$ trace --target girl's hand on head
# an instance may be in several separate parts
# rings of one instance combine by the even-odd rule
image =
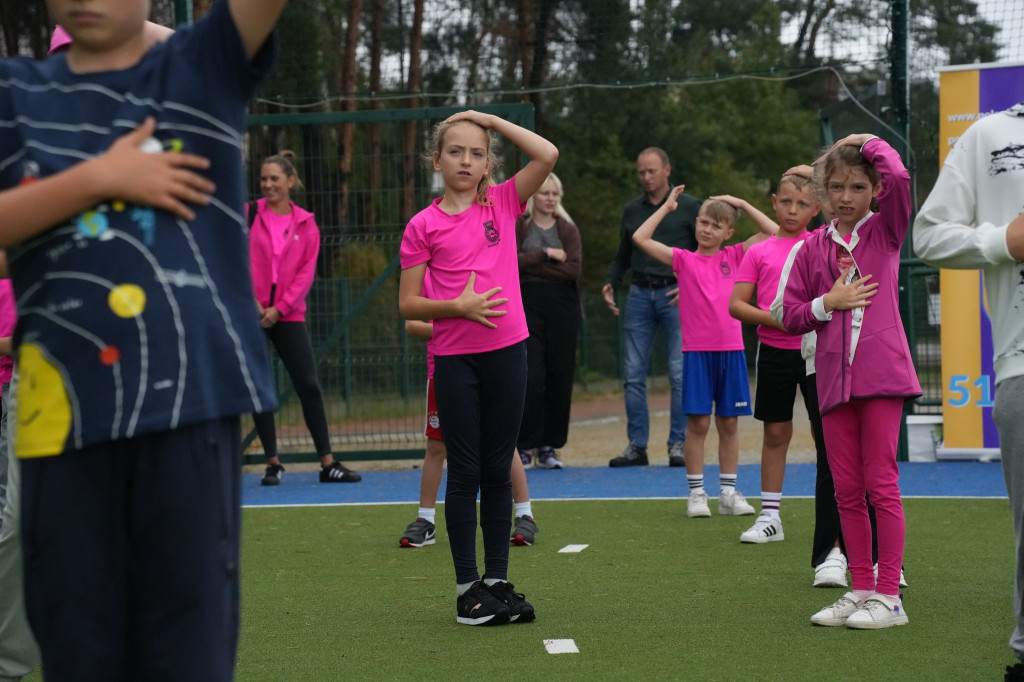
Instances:
[[[823,301],[826,313],[835,310],[846,310],[866,307],[872,303],[869,299],[877,294],[878,283],[867,283],[873,276],[869,274],[848,284],[844,284],[850,269],[843,271],[829,292],[824,296]]]
[[[488,130],[492,128],[493,115],[475,111],[476,110],[467,110],[455,114],[446,119],[447,124],[462,120],[467,120],[475,123]]]
[[[100,179],[109,190],[109,196],[138,204],[165,210],[187,220],[194,219],[194,212],[185,204],[207,205],[215,188],[213,183],[195,171],[209,168],[209,160],[200,156],[177,152],[150,153],[141,150],[140,146],[154,134],[156,126],[153,117],[147,117],[140,127],[118,138],[105,153],[95,160]]]
[[[860,134],[853,134],[843,138],[836,142],[828,151],[813,162],[813,165],[817,165],[823,161],[833,150],[843,146],[853,146],[858,148],[862,147],[864,143],[876,136],[869,133],[862,133]]]
[[[508,310],[493,310],[494,306],[502,305],[508,302],[508,298],[502,298],[492,299],[491,297],[501,292],[501,287],[495,287],[481,294],[477,294],[474,290],[476,274],[471,272],[463,291],[456,300],[463,317],[481,324],[489,328],[497,328],[497,326],[487,318],[505,316]]]

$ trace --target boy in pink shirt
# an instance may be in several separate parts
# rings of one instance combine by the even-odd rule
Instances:
[[[760,543],[784,540],[780,509],[787,453],[793,430],[793,406],[799,386],[812,425],[820,460],[824,460],[824,446],[821,432],[814,375],[809,372],[801,351],[801,336],[790,334],[771,317],[770,310],[787,257],[795,244],[808,238],[807,225],[821,211],[809,179],[813,169],[807,165],[789,170],[781,179],[772,201],[779,223],[778,234],[749,251],[742,262],[730,303],[730,313],[740,321],[758,325],[757,376],[754,415],[764,426],[761,465],[762,510],[755,524],[740,536],[741,543]],[[747,211],[756,222],[775,226],[774,221],[741,199],[721,197],[732,205]],[[833,563],[842,563],[828,586],[845,586],[845,560],[840,552]],[[834,512],[833,528],[838,529],[838,513]],[[756,287],[756,306],[750,303]],[[831,541],[825,555],[833,548]]]
[[[751,414],[749,388],[741,325],[729,315],[728,303],[745,250],[774,233],[765,225],[759,225],[761,232],[741,243],[723,248],[721,244],[732,236],[737,211],[726,202],[710,199],[701,206],[696,225],[697,251],[691,252],[669,247],[652,239],[655,230],[666,215],[677,207],[677,196],[685,189],[677,185],[666,201],[633,235],[634,242],[651,257],[672,267],[677,277],[680,294],[679,312],[682,336],[684,394],[683,411],[689,418],[684,446],[689,492],[687,511],[688,517],[711,517],[703,477],[704,447],[714,403],[716,427],[718,431],[721,492],[719,498],[719,513],[726,515],[749,515],[755,512],[736,488],[738,462],[738,416]]]

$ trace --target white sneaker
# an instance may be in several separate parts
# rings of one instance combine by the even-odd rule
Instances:
[[[852,592],[848,592],[832,605],[827,607],[812,615],[811,620],[812,624],[824,626],[841,626],[847,624],[849,618],[863,606],[864,602],[856,597]]]
[[[838,547],[834,547],[829,553],[824,561],[815,568],[813,587],[848,587],[846,575],[848,566],[847,559]]]
[[[755,514],[755,509],[749,504],[741,493],[733,488],[722,489],[719,498],[719,505],[718,510],[721,515],[751,515]]]
[[[711,517],[708,501],[708,496],[705,491],[700,490],[691,492],[688,499],[687,508],[687,516],[692,518],[695,517]]]
[[[857,611],[850,615],[845,624],[848,628],[857,629],[881,629],[899,625],[904,625],[908,623],[908,618],[903,608],[902,599],[897,599],[897,603],[891,606],[878,595],[866,600]]]
[[[904,572],[901,567],[899,579],[899,587],[904,588],[908,587],[904,574]],[[874,576],[877,583],[878,571],[878,566],[876,562],[873,567]]]
[[[740,539],[741,543],[755,543],[760,544],[764,543],[784,540],[784,535],[781,520],[762,512],[758,517],[754,525],[748,530],[741,534]]]

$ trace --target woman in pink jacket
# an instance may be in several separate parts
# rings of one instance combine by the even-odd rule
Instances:
[[[899,487],[896,453],[904,401],[922,395],[900,317],[898,303],[898,276],[901,247],[910,224],[910,178],[898,155],[884,140],[862,133],[839,140],[818,162],[815,177],[836,219],[793,248],[782,274],[782,323],[794,335],[817,329],[816,369],[818,393],[828,460],[835,481],[836,496],[854,589],[810,618],[814,624],[877,630],[909,622],[898,590],[905,538],[905,523]],[[878,573],[874,576],[871,552],[872,532],[864,493],[869,496],[877,517]]]
[[[285,151],[269,157],[262,163],[260,185],[264,197],[248,207],[250,214],[250,256],[255,297],[263,329],[276,349],[294,385],[302,407],[304,418],[321,461],[320,482],[358,482],[362,477],[334,459],[331,450],[326,415],[311,340],[305,324],[306,296],[313,282],[320,243],[320,234],[313,215],[290,200],[290,191],[301,184],[295,171],[293,152]],[[280,484],[284,470],[277,454],[274,412],[254,414],[255,426],[269,463],[261,484],[274,485]]]

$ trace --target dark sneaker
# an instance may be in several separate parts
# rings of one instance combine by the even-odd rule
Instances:
[[[523,515],[515,518],[514,523],[514,528],[510,540],[511,543],[522,546],[531,546],[534,542],[535,535],[539,530],[532,517]]]
[[[1007,682],[1017,682],[1024,681],[1024,662],[1019,662],[1011,666],[1006,667],[1004,680]]]
[[[556,451],[552,447],[545,446],[538,451],[535,465],[537,468],[556,469],[563,469],[563,463],[558,459]]]
[[[509,622],[516,622],[520,623],[533,621],[535,617],[534,607],[525,600],[525,594],[514,592],[514,585],[506,581],[502,581],[494,584],[489,588],[498,599],[502,600],[509,610]]]
[[[524,468],[530,468],[533,458],[533,454],[535,452],[531,449],[525,449],[527,450],[520,449],[518,453]]]
[[[639,446],[631,441],[621,455],[610,460],[608,465],[612,467],[643,466],[648,464],[647,448]]]
[[[668,463],[669,467],[685,467],[684,446],[683,442],[673,443],[668,446]]]
[[[357,482],[361,481],[361,475],[357,472],[347,469],[340,461],[336,461],[332,464],[321,468],[319,477],[319,481],[324,483],[329,482]]]
[[[264,475],[261,482],[262,486],[272,486],[280,484],[285,470],[283,466],[279,464],[268,464]]]
[[[510,619],[510,611],[504,600],[500,598],[479,579],[462,595],[457,598],[457,623],[472,625],[498,625],[508,623]]]
[[[435,544],[435,524],[428,521],[422,518],[418,518],[408,525],[400,541],[400,547],[407,548],[418,548],[423,546]]]

